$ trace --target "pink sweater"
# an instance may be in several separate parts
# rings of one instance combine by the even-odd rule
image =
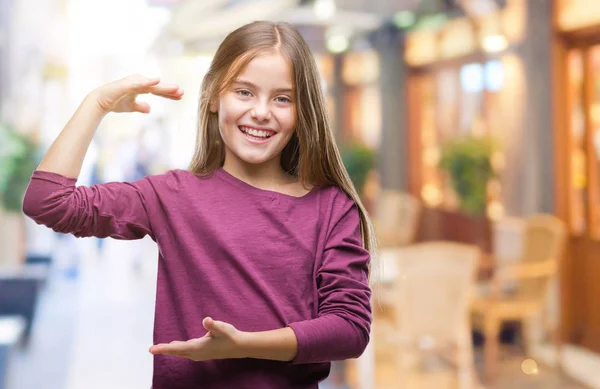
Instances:
[[[371,317],[367,266],[371,256],[362,246],[358,210],[351,198],[334,186],[318,188],[300,198],[253,187],[220,169],[211,176],[200,178],[187,171],[175,170],[131,183],[109,183],[88,187],[75,185],[76,179],[41,171],[34,171],[22,207],[26,215],[58,232],[71,233],[79,237],[95,236],[122,239],[139,239],[148,234],[158,243],[159,260],[154,330],[154,344],[200,337],[206,333],[201,320],[207,316],[230,323],[242,331],[264,331],[290,326],[298,339],[298,353],[291,363],[254,359],[235,359],[198,362],[176,357],[158,355],[154,357],[153,389],[214,388],[258,389],[315,388],[329,373],[330,361],[359,357],[369,341]]]

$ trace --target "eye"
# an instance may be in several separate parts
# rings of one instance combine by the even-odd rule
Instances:
[[[253,95],[247,90],[237,90],[236,92],[239,96],[244,97],[250,97]]]
[[[279,96],[281,97],[277,97],[276,100],[279,103],[291,103],[291,99],[285,96]]]

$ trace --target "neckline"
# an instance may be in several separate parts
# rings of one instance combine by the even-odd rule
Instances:
[[[308,197],[317,191],[317,186],[313,186],[310,191],[301,196],[296,196],[272,190],[262,189],[254,186],[234,176],[228,172],[222,167],[218,167],[215,171],[216,176],[219,177],[225,181],[237,186],[242,189],[248,191],[255,193],[259,195],[266,196],[274,198],[283,198],[298,201]]]

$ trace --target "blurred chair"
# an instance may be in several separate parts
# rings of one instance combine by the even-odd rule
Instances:
[[[37,265],[31,264],[26,266],[13,268],[0,268],[0,316],[21,316],[25,321],[23,340],[24,346],[28,343],[35,320],[37,305],[40,297],[41,291],[48,276],[48,265]]]
[[[397,247],[406,245],[412,243],[416,238],[421,210],[421,204],[419,200],[408,193],[385,189],[379,194],[374,209],[373,221],[380,248]]]
[[[413,243],[416,237],[422,208],[420,200],[410,194],[396,190],[384,189],[378,193],[374,206],[373,222],[379,245],[379,253],[382,259],[379,263],[380,267],[373,268],[374,278],[379,281],[374,290],[376,306],[373,313],[374,320],[378,322],[394,320],[390,315],[393,310],[393,306],[389,306],[389,301],[384,297],[391,293],[391,281],[395,276],[395,268],[393,263],[388,263],[387,258],[394,258],[395,249]],[[375,337],[380,327],[374,326]]]
[[[505,217],[493,222],[492,228],[493,250],[493,258],[496,265],[512,264],[520,261],[523,250],[523,242],[525,227],[525,220],[521,218],[511,217]]]
[[[0,315],[0,389],[8,389],[8,377],[10,370],[11,358],[13,353],[16,349],[21,338],[25,327],[25,322],[23,318],[19,316],[6,316]]]
[[[392,345],[402,383],[399,387],[410,389],[409,381],[415,372],[415,367],[427,367],[427,361],[440,360],[453,365],[457,372],[458,389],[478,387],[474,368],[471,329],[469,321],[469,309],[472,299],[478,264],[481,254],[479,249],[472,245],[449,242],[425,242],[387,251],[383,260],[394,264],[395,279],[390,293],[383,297],[387,306],[393,306],[393,322],[379,323],[383,328],[379,335],[385,337],[384,341],[387,346]]]
[[[499,348],[498,336],[504,321],[517,321],[521,323],[526,355],[530,354],[532,345],[533,320],[540,317],[544,312],[550,284],[557,274],[559,259],[562,254],[566,239],[566,228],[561,220],[551,215],[535,215],[525,219],[522,255],[518,262],[499,265],[495,270],[486,294],[478,296],[472,304],[473,325],[481,330],[485,338],[484,351],[485,373],[487,380],[493,379],[497,372],[497,363]],[[553,335],[557,342],[557,333]]]

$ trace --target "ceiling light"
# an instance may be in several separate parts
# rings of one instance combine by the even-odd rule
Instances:
[[[341,53],[347,50],[349,46],[349,39],[345,36],[340,34],[336,34],[328,37],[326,42],[327,48],[331,53],[337,54]]]
[[[334,0],[316,0],[314,4],[314,9],[317,19],[324,20],[332,18],[335,14],[336,10],[336,5]]]

